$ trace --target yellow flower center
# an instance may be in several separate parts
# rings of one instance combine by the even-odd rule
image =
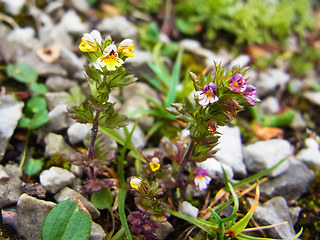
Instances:
[[[199,179],[197,180],[201,181],[205,178],[204,177],[200,175],[196,177]]]
[[[206,98],[212,98],[214,95],[212,91],[211,90],[207,90],[205,93]]]

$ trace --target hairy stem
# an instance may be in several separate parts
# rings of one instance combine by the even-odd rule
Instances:
[[[94,173],[94,166],[92,162],[94,158],[95,150],[95,143],[98,131],[98,126],[100,111],[96,111],[96,114],[91,131],[91,137],[89,146],[88,151],[88,159],[90,170],[90,178],[94,178],[95,174]]]
[[[177,173],[176,180],[179,186],[181,194],[181,199],[184,200],[185,200],[186,196],[186,183],[184,182],[182,177],[185,166],[191,155],[194,147],[195,146],[195,142],[191,139],[187,150],[179,166],[178,175]]]

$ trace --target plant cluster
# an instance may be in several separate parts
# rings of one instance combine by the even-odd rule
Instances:
[[[219,64],[215,64],[215,70],[206,75],[189,73],[195,90],[193,98],[185,97],[184,103],[173,103],[174,97],[170,101],[166,98],[166,110],[187,126],[187,134],[181,133],[173,139],[165,138],[161,140],[163,147],[146,156],[133,148],[131,139],[135,126],[130,132],[124,127],[125,139],[113,130],[125,126],[127,118],[116,111],[113,103],[108,102],[111,91],[116,88],[126,86],[137,80],[123,66],[125,58],[134,56],[132,40],[126,39],[116,45],[109,36],[103,40],[99,32],[95,30],[83,35],[79,48],[90,62],[85,67],[88,83],[92,94],[85,101],[69,108],[70,116],[79,122],[92,124],[92,130],[87,145],[88,150],[70,156],[70,160],[74,163],[83,166],[87,176],[86,191],[91,194],[91,201],[99,208],[108,209],[112,217],[113,228],[107,239],[118,239],[124,235],[128,239],[156,239],[159,228],[173,216],[186,220],[206,233],[205,235],[218,239],[252,239],[247,235],[243,233],[258,203],[259,197],[258,183],[252,185],[246,191],[250,191],[256,187],[254,204],[245,216],[239,219],[239,197],[246,193],[242,192],[236,193],[235,188],[256,180],[273,170],[265,171],[235,185],[230,184],[225,174],[226,187],[215,197],[230,193],[232,198],[216,206],[214,201],[210,206],[206,206],[205,214],[197,219],[186,216],[173,210],[179,202],[184,201],[187,197],[187,187],[191,186],[197,191],[204,191],[210,187],[211,179],[208,175],[208,171],[198,166],[198,163],[214,155],[214,147],[218,144],[220,126],[232,125],[232,121],[245,106],[254,106],[258,100],[255,96],[256,92],[255,87],[249,83],[245,75],[247,70],[238,67],[224,68]],[[42,228],[42,235],[44,239],[63,234],[72,234],[74,225],[82,219],[81,223],[83,235],[81,239],[86,239],[91,226],[85,207],[73,200],[67,200],[60,203],[49,213]],[[106,135],[116,140],[122,147],[119,151],[115,149],[111,150],[106,147]],[[233,212],[229,217],[225,218],[220,217],[219,213],[233,203]],[[71,223],[59,230],[52,227],[63,216],[64,221]],[[125,164],[130,162],[129,154],[135,158],[135,169],[127,168]],[[134,198],[133,204],[126,203],[126,196]],[[115,221],[120,221],[122,228],[116,227]],[[169,88],[168,96],[176,96],[172,92]],[[291,239],[297,239],[299,233]],[[131,195],[126,194],[129,188]],[[125,209],[131,211],[127,215]],[[112,232],[119,230],[114,236]],[[113,213],[117,210],[118,214]]]

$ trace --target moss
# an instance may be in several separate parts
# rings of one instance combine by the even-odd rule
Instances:
[[[314,239],[313,236],[320,236],[320,200],[319,202],[320,196],[320,174],[318,174],[315,179],[310,188],[309,193],[299,200],[298,203],[302,210],[298,221],[295,227],[296,231],[300,230],[302,226],[304,230],[302,237],[300,238],[303,240],[310,239]]]

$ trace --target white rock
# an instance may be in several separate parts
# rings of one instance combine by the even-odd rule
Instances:
[[[229,64],[230,68],[234,67],[235,66],[240,66],[242,68],[248,66],[248,65],[251,60],[251,59],[250,55],[242,54],[244,55],[241,55],[236,58]]]
[[[218,128],[218,132],[222,134],[219,140],[219,143],[215,149],[219,149],[214,157],[219,161],[228,165],[232,167],[233,171],[236,176],[242,177],[246,176],[246,169],[245,165],[243,161],[242,146],[241,135],[240,128],[236,127],[223,126]]]
[[[302,112],[296,112],[296,113],[294,117],[294,118],[290,124],[290,126],[292,129],[299,130],[304,130],[307,126],[307,125],[301,113]]]
[[[22,8],[25,3],[26,0],[2,0],[3,3],[8,12],[13,15],[17,15],[21,12]]]
[[[68,104],[68,99],[72,98],[70,97],[72,96],[68,93],[63,91],[61,92],[48,92],[44,95],[47,102],[49,111],[50,111],[56,107],[57,106],[61,104],[65,104],[66,107]]]
[[[275,114],[279,112],[280,108],[280,104],[277,98],[273,96],[268,96],[270,97],[265,98],[258,106],[262,113],[263,114]]]
[[[131,140],[135,148],[142,148],[146,145],[146,141],[144,133],[141,128],[137,125],[133,133]],[[126,126],[129,132],[132,130],[134,124],[132,122],[128,122],[130,123]],[[117,129],[118,133],[119,132],[124,138],[125,136],[123,128],[119,128],[121,129]]]
[[[303,97],[304,97],[311,102],[319,106],[320,106],[320,92],[307,91],[303,93]]]
[[[307,166],[312,167],[317,167],[320,171],[320,153],[319,149],[313,148],[307,148],[300,150],[297,155],[297,158],[306,164]]]
[[[17,101],[13,96],[9,95],[3,95],[1,96],[0,97],[0,160],[2,159],[5,153],[7,146],[8,143],[16,127],[19,119],[21,118],[22,114],[22,109],[25,103]]]
[[[248,145],[243,148],[244,158],[245,163],[248,171],[255,172],[259,172],[267,169],[273,166],[283,159],[287,157],[291,154],[291,146],[289,142],[285,140],[281,139],[272,139],[265,141],[260,141],[253,144]],[[275,176],[279,175],[287,170],[289,166],[289,162],[285,161],[272,172],[270,176]]]
[[[67,132],[70,143],[73,145],[83,142],[83,141],[86,136],[90,131],[92,127],[91,124],[82,124],[77,122],[73,124],[68,128]]]
[[[113,36],[117,36],[121,38],[126,38],[135,39],[137,35],[137,30],[135,26],[126,18],[123,16],[114,16],[116,17],[105,18],[97,25],[97,29],[102,32],[105,32]]]
[[[286,84],[289,80],[290,79],[290,75],[283,70],[281,69],[272,68],[274,69],[269,69],[265,72],[260,73],[259,78],[259,80],[254,84],[257,88],[257,92],[259,93],[259,96],[264,96],[275,89],[277,86]]]
[[[41,185],[43,185],[46,190],[52,193],[56,193],[64,187],[72,183],[72,182],[75,178],[75,175],[67,170],[62,168],[56,167],[52,167],[48,170],[43,171],[40,175],[40,181]]]
[[[4,181],[9,179],[9,176],[5,170],[4,166],[2,165],[0,165],[0,181]]]
[[[196,218],[198,216],[199,210],[199,209],[193,206],[193,205],[186,201],[183,201],[179,206],[178,211],[183,214],[189,216]]]
[[[53,132],[65,129],[69,127],[74,121],[74,120],[69,117],[68,114],[67,108],[68,106],[64,104],[61,104],[57,106],[48,113],[49,119],[50,117],[50,122],[46,125],[47,131],[51,131]]]
[[[64,156],[64,157],[68,158],[71,153],[77,152],[65,142],[63,136],[58,134],[52,133],[48,133],[50,134],[47,134],[44,140],[45,142],[45,155],[49,157],[56,155]]]
[[[90,234],[90,239],[88,240],[101,240],[106,239],[106,234],[102,227],[98,224],[94,222],[92,222],[92,226]]]
[[[46,85],[51,91],[55,91],[56,92],[68,90],[73,87],[76,87],[77,85],[77,83],[66,78],[59,76],[49,76],[46,81]]]
[[[68,10],[63,16],[60,22],[60,23],[68,32],[78,34],[82,34],[88,32],[89,28],[87,23],[83,23],[78,15],[75,10],[71,9],[72,10]]]
[[[80,178],[83,176],[83,167],[81,166],[76,165],[72,164],[71,163],[70,170],[74,175]]]
[[[309,138],[305,139],[305,144],[307,148],[310,148],[319,150],[319,143],[313,138]]]
[[[214,158],[208,158],[208,159],[202,162],[197,164],[198,166],[208,171],[208,176],[213,179],[218,177],[219,181],[224,182],[224,175],[222,170],[222,166],[227,174],[229,180],[231,180],[233,177],[233,172],[232,168],[228,165],[220,162],[218,161]]]

